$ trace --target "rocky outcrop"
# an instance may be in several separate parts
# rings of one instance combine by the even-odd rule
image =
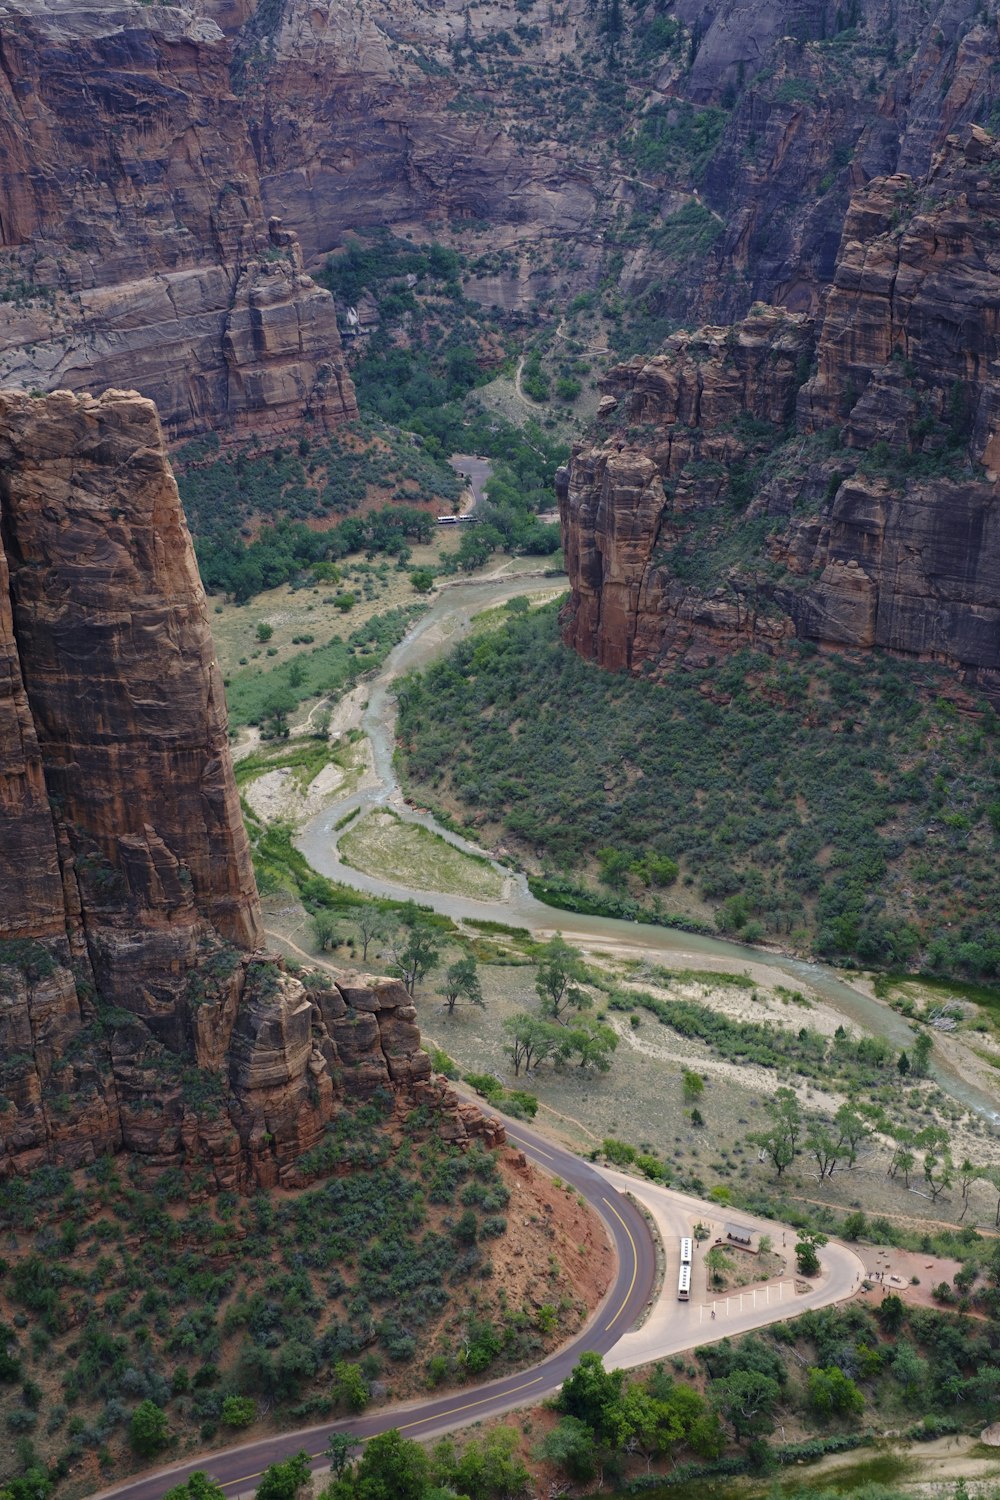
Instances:
[[[155,400],[168,434],[296,432],[305,420],[325,429],[356,416],[353,389],[344,369],[333,299],[305,274],[297,241],[277,220],[267,223],[248,120],[230,85],[231,46],[216,23],[197,8],[143,6],[130,0],[100,0],[86,8],[58,2],[45,7],[8,0],[0,8],[0,158],[4,182],[0,212],[0,295],[7,304],[0,334],[0,382],[34,388],[83,390],[126,385]]]
[[[767,308],[733,329],[711,328],[669,339],[664,354],[616,368],[603,382],[602,418],[612,429],[611,437],[596,447],[578,447],[558,484],[567,570],[573,591],[563,617],[563,638],[579,652],[612,669],[645,670],[687,653],[697,640],[699,651],[774,628],[750,603],[727,589],[711,600],[686,586],[664,561],[697,517],[727,506],[732,471],[743,470],[780,435],[794,413],[797,390],[808,368],[814,333],[810,318]]]
[[[833,286],[817,330],[815,373],[807,376],[813,336],[808,319],[761,311],[727,333],[716,328],[670,340],[663,356],[617,368],[606,381],[601,419],[613,429],[603,443],[578,449],[561,485],[566,554],[574,595],[564,615],[564,639],[604,665],[647,671],[680,660],[699,665],[740,644],[773,650],[795,635],[840,648],[883,649],[952,666],[967,684],[1000,699],[1000,438],[1000,321],[996,292],[1000,264],[1000,146],[977,126],[949,139],[920,183],[899,175],[874,181],[856,193],[846,223]]]
[[[457,1100],[431,1083],[410,997],[399,983],[354,976],[326,989],[307,988],[260,950],[262,921],[227,741],[225,702],[194,557],[154,405],[134,392],[108,391],[100,399],[63,392],[40,398],[0,391],[0,1172],[27,1170],[45,1160],[80,1166],[109,1151],[133,1151],[152,1163],[199,1167],[219,1188],[298,1181],[307,1154],[345,1103],[384,1089],[401,1101],[432,1098],[449,1139],[499,1138],[493,1123],[462,1115]]]

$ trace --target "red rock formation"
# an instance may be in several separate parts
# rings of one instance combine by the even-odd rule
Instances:
[[[7,390],[0,395],[0,1170],[28,1170],[43,1159],[78,1166],[108,1151],[129,1150],[152,1162],[203,1165],[219,1188],[298,1181],[299,1164],[346,1100],[367,1098],[380,1086],[404,1099],[432,1102],[450,1139],[497,1138],[497,1126],[462,1112],[453,1096],[432,1087],[410,997],[399,983],[354,976],[327,990],[309,991],[260,948],[260,911],[226,735],[225,702],[194,557],[154,406],[133,392],[108,391],[99,399],[62,392],[38,399]]]
[[[1000,264],[1000,145],[975,127],[950,139],[921,184],[905,178],[877,179],[857,193],[845,229],[835,280],[819,330],[816,373],[797,394],[798,437],[771,447],[770,469],[757,470],[750,495],[740,491],[754,457],[753,423],[776,422],[794,400],[809,347],[808,324],[761,312],[725,335],[718,329],[670,340],[665,356],[613,370],[605,383],[604,419],[625,428],[595,448],[577,450],[561,488],[566,554],[574,594],[564,616],[564,639],[608,666],[647,670],[681,659],[702,665],[717,652],[746,643],[773,650],[794,633],[835,647],[881,648],[952,665],[968,684],[1000,697],[1000,529],[997,478],[1000,462],[1000,313],[996,293]],[[696,549],[707,559],[727,546],[732,562],[716,567],[712,588],[687,583]],[[765,545],[752,525],[766,522]]]
[[[155,400],[170,437],[203,431],[277,433],[295,430],[307,419],[326,429],[357,415],[353,389],[344,368],[332,298],[304,274],[295,236],[267,222],[245,111],[229,85],[231,46],[215,22],[189,11],[100,0],[88,8],[23,6],[15,2],[5,8],[0,75],[0,156],[3,190],[0,211],[0,276],[19,291],[0,331],[0,382],[28,387],[86,389],[129,385]]]

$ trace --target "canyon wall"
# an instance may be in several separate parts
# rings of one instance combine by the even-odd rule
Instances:
[[[135,387],[156,401],[169,438],[199,433],[284,435],[308,421],[327,428],[356,415],[331,299],[307,274],[351,233],[380,227],[455,244],[471,257],[468,296],[524,313],[612,280],[657,317],[718,322],[743,316],[756,298],[815,313],[830,280],[849,192],[871,176],[923,173],[949,131],[988,116],[997,95],[997,7],[968,0],[940,0],[928,10],[916,0],[786,0],[763,13],[739,0],[681,0],[667,19],[648,10],[627,15],[616,39],[586,0],[543,9],[536,4],[343,0],[194,0],[150,7],[137,0],[0,0],[0,381],[30,389]]]
[[[357,415],[353,389],[345,370],[332,297],[306,275],[296,237],[265,211],[246,112],[230,86],[231,45],[215,21],[197,9],[101,0],[85,7],[64,0],[38,5],[9,0],[0,7],[0,288],[0,383],[43,389],[133,386],[156,402],[170,438],[198,432],[279,434],[297,430],[305,420],[324,430]]]
[[[101,397],[0,391],[0,1174],[50,1161],[76,1166],[118,1149],[202,1171],[216,1188],[299,1181],[301,1155],[317,1144],[344,1101],[369,1097],[379,1087],[434,1109],[447,1136],[462,1141],[471,1130],[495,1139],[498,1130],[431,1078],[409,995],[398,982],[352,976],[304,985],[262,949],[262,920],[228,745],[225,703],[203,592],[154,405],[135,393],[110,390]]]
[[[579,651],[610,667],[653,672],[680,660],[698,666],[741,644],[774,651],[794,635],[844,649],[876,647],[951,667],[972,687],[1000,700],[1000,512],[998,506],[1000,367],[1000,144],[973,126],[948,140],[922,180],[899,174],[866,183],[853,197],[825,310],[817,321],[779,309],[757,309],[742,324],[669,339],[663,355],[616,368],[603,383],[603,441],[578,447],[559,487],[572,596],[563,618],[564,638]]]

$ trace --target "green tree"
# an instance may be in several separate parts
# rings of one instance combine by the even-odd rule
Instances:
[[[705,1085],[703,1076],[695,1071],[685,1067],[683,1070],[682,1079],[683,1094],[686,1102],[695,1103],[699,1101],[703,1094]]]
[[[962,1201],[962,1211],[959,1217],[959,1222],[963,1221],[969,1208],[969,1196],[972,1184],[981,1175],[985,1175],[979,1167],[975,1165],[966,1156],[958,1170],[958,1176],[961,1189]]]
[[[412,901],[403,907],[399,915],[400,925],[392,934],[389,945],[391,960],[389,971],[401,979],[411,995],[415,996],[418,986],[430,971],[437,967],[440,957],[437,939],[437,930],[418,909]]]
[[[919,1356],[913,1346],[905,1341],[898,1341],[893,1355],[891,1368],[893,1376],[901,1386],[907,1400],[915,1400],[926,1383],[928,1375],[928,1366],[926,1361]]]
[[[823,1367],[811,1367],[807,1374],[807,1401],[811,1410],[824,1419],[836,1415],[858,1415],[864,1409],[864,1397],[854,1382],[838,1366]]]
[[[299,1493],[311,1479],[310,1457],[307,1452],[302,1451],[282,1462],[276,1462],[265,1469],[256,1490],[256,1500],[295,1500]]]
[[[362,939],[362,961],[367,962],[370,943],[385,940],[390,935],[391,925],[385,913],[373,904],[364,904],[354,916]]]
[[[250,1397],[235,1395],[224,1397],[221,1414],[221,1419],[224,1424],[233,1428],[244,1428],[250,1426],[256,1418],[256,1402]]]
[[[355,1500],[425,1500],[430,1465],[427,1455],[419,1443],[407,1439],[396,1429],[391,1429],[370,1439],[354,1472],[352,1490]]]
[[[535,1447],[534,1456],[544,1462],[553,1463],[562,1469],[570,1479],[577,1483],[584,1484],[590,1482],[597,1473],[596,1447],[594,1433],[586,1422],[572,1416],[566,1416]]]
[[[271,640],[273,633],[273,629],[271,625],[264,621],[258,621],[256,627],[256,636],[258,641],[263,644]]]
[[[521,1070],[528,1071],[552,1055],[560,1044],[563,1034],[562,1029],[526,1011],[504,1019],[503,1028],[507,1038],[505,1050],[512,1063],[516,1077],[520,1076]]]
[[[288,738],[289,732],[288,718],[295,710],[297,702],[294,694],[288,686],[278,685],[271,690],[263,703],[261,733],[264,738]]]
[[[734,1269],[734,1263],[731,1257],[727,1255],[721,1246],[713,1246],[705,1255],[705,1264],[712,1286],[723,1287],[726,1274]]]
[[[912,1047],[911,1070],[913,1076],[920,1078],[926,1077],[928,1073],[930,1060],[933,1049],[933,1042],[930,1033],[926,1030],[919,1030]]]
[[[576,1056],[580,1067],[591,1067],[602,1073],[610,1069],[612,1055],[618,1046],[618,1036],[611,1026],[597,1022],[584,1022],[565,1031],[562,1040],[557,1043],[557,1055],[560,1062],[568,1061]]]
[[[165,1492],[162,1500],[225,1500],[225,1491],[206,1472],[201,1470],[193,1472],[185,1482]]]
[[[331,1392],[336,1403],[354,1412],[360,1412],[366,1407],[370,1398],[369,1387],[357,1365],[347,1361],[339,1361],[333,1366]]]
[[[872,1130],[853,1103],[848,1101],[838,1109],[834,1118],[834,1124],[838,1133],[837,1146],[841,1155],[846,1155],[849,1167],[854,1167],[861,1144],[872,1135]]]
[[[469,953],[450,965],[446,972],[445,981],[442,992],[448,1014],[453,1015],[457,1003],[461,1000],[481,1008],[485,1005],[478,973],[478,966],[475,956]]]
[[[540,998],[542,1015],[556,1022],[561,1022],[562,1017],[569,1008],[580,1010],[591,1007],[592,1000],[580,987],[586,973],[581,952],[567,944],[558,931],[543,947],[536,977],[536,990]]]
[[[750,1369],[736,1369],[731,1374],[711,1382],[711,1399],[720,1415],[730,1423],[738,1441],[766,1436],[773,1430],[775,1408],[780,1395],[780,1388],[777,1381],[759,1371]]]
[[[600,1440],[613,1438],[612,1410],[621,1398],[624,1385],[624,1371],[606,1371],[600,1354],[589,1351],[583,1353],[563,1385],[557,1403],[559,1411],[586,1423]]]
[[[841,1231],[845,1239],[852,1242],[858,1241],[868,1231],[868,1222],[865,1213],[859,1209],[847,1215],[843,1222]]]
[[[415,568],[410,571],[409,576],[411,585],[418,594],[425,594],[430,592],[434,585],[434,574],[430,568]]]
[[[896,1293],[891,1293],[883,1299],[875,1308],[875,1314],[883,1330],[890,1335],[896,1335],[906,1318],[906,1308],[901,1298]]]
[[[167,1417],[166,1413],[150,1399],[145,1399],[134,1411],[130,1423],[129,1434],[131,1445],[140,1456],[149,1458],[165,1447],[169,1437]]]
[[[905,1050],[900,1052],[897,1062],[897,1069],[902,1081],[910,1071],[911,1065],[908,1055]]]
[[[949,1153],[945,1151],[940,1158],[934,1151],[927,1151],[924,1156],[922,1167],[924,1180],[930,1194],[932,1202],[936,1202],[941,1193],[950,1186],[953,1180],[952,1164]]]
[[[340,925],[334,913],[328,910],[320,910],[311,918],[314,940],[321,951],[326,951],[336,946],[340,939]]]
[[[802,1234],[795,1246],[795,1252],[798,1270],[802,1276],[814,1276],[819,1274],[821,1267],[817,1251],[820,1246],[827,1244],[827,1236],[817,1232],[807,1232]]]
[[[802,1119],[798,1101],[793,1091],[786,1087],[779,1087],[768,1105],[769,1123],[765,1129],[748,1136],[749,1143],[759,1147],[770,1160],[778,1177],[793,1162],[797,1149],[798,1138],[802,1128]]]
[[[330,1433],[324,1453],[330,1462],[331,1473],[335,1479],[341,1478],[349,1463],[352,1450],[359,1445],[359,1440],[351,1434],[343,1431],[335,1431]]]
[[[838,1158],[840,1147],[839,1141],[822,1121],[811,1121],[804,1137],[804,1147],[806,1152],[815,1158],[820,1171],[820,1182],[826,1177],[832,1177]]]
[[[511,1426],[498,1426],[481,1438],[468,1443],[454,1467],[451,1482],[458,1493],[476,1497],[476,1500],[502,1500],[525,1493],[530,1483],[530,1475],[518,1453],[519,1431]]]

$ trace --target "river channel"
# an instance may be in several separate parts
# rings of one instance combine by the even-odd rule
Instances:
[[[555,578],[523,574],[447,585],[388,658],[370,687],[361,725],[370,742],[376,782],[331,804],[304,826],[295,842],[310,864],[324,875],[367,893],[423,902],[449,917],[493,920],[548,934],[557,928],[569,936],[607,939],[671,959],[701,955],[741,965],[754,958],[813,988],[846,1017],[901,1048],[911,1045],[913,1036],[907,1021],[886,1005],[858,991],[827,967],[720,939],[637,922],[558,911],[532,897],[524,876],[495,865],[506,881],[503,900],[485,901],[400,885],[368,875],[342,862],[338,854],[336,824],[352,811],[388,805],[404,820],[423,825],[456,847],[481,856],[482,849],[441,827],[431,814],[407,807],[393,765],[396,713],[394,685],[405,674],[423,668],[462,639],[476,614],[519,594],[555,593],[560,585]],[[934,1080],[961,1104],[998,1123],[997,1099],[976,1087],[938,1058],[934,1068]]]

